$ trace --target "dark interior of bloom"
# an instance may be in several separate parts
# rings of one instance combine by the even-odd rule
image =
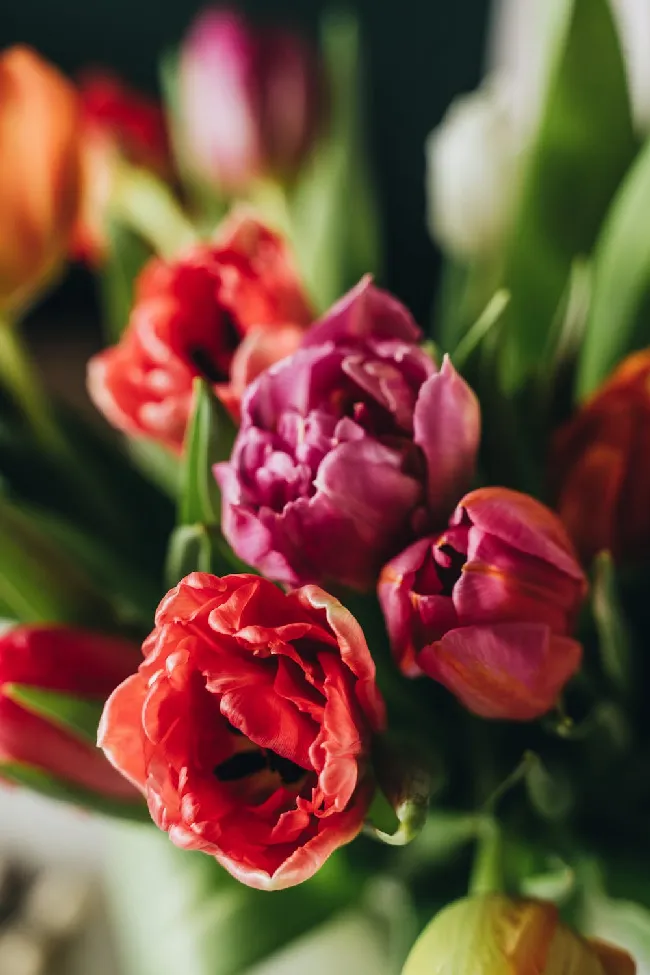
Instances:
[[[241,337],[233,317],[226,309],[220,309],[217,320],[217,334],[211,337],[207,343],[192,343],[187,351],[188,358],[196,370],[198,375],[215,384],[225,383],[229,381],[230,367],[234,353],[241,341]]]
[[[295,785],[303,779],[307,774],[306,770],[291,760],[281,756],[269,749],[257,748],[253,750],[238,751],[215,766],[214,775],[221,782],[240,781],[264,771],[277,774],[284,785]],[[228,726],[232,734],[243,737],[242,733],[231,725]]]

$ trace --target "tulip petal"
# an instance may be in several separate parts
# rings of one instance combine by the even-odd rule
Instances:
[[[631,956],[626,952],[612,945],[598,940],[590,939],[589,944],[596,954],[604,971],[604,975],[636,975],[637,968],[635,963]]]
[[[480,437],[480,408],[476,395],[455,370],[449,358],[445,356],[440,372],[428,378],[421,388],[414,412],[414,439],[423,452],[427,463],[428,485],[427,494],[429,508],[436,521],[447,516],[472,479]]]
[[[98,745],[115,768],[144,793],[147,775],[145,764],[141,732],[143,707],[146,693],[146,680],[137,672],[124,681],[111,695],[106,703],[98,731]]]
[[[459,505],[457,517],[462,517],[462,510],[467,511],[472,523],[479,531],[499,538],[513,548],[548,563],[568,576],[584,585],[584,576],[577,562],[572,544],[562,524],[556,515],[545,506],[528,495],[499,487],[479,489],[467,495]],[[470,548],[467,558],[472,559],[474,553]]]
[[[367,274],[322,317],[304,336],[303,346],[314,346],[331,342],[335,344],[349,344],[368,339],[395,339],[410,343],[418,343],[422,338],[422,333],[407,308],[390,294],[374,285],[372,276]]]
[[[444,685],[472,712],[486,718],[509,720],[533,720],[548,712],[555,704],[564,685],[580,666],[582,651],[580,644],[570,638],[554,636],[546,625],[534,623],[514,622],[483,626],[471,626],[450,631],[438,642],[425,648],[418,656],[418,663],[424,672]]]

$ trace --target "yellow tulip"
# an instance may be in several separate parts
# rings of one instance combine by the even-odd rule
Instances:
[[[448,906],[432,920],[415,944],[403,969],[402,975],[635,975],[636,965],[629,955],[614,947],[600,942],[584,940],[561,922],[555,905],[538,901],[510,899],[498,893],[464,899]]]

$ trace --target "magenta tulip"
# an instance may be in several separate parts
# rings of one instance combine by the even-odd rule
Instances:
[[[180,106],[189,159],[204,177],[230,192],[242,191],[254,179],[267,176],[289,177],[297,170],[312,146],[322,121],[324,96],[322,70],[317,54],[304,39],[288,31],[275,28],[265,30],[257,29],[236,12],[228,9],[208,8],[195,21],[183,45],[180,67]]]
[[[373,586],[383,563],[421,533],[442,525],[471,480],[479,437],[480,416],[477,398],[446,359],[441,370],[415,342],[420,332],[406,309],[366,278],[307,334],[304,348],[269,369],[251,384],[242,404],[242,422],[230,462],[218,465],[215,472],[223,492],[223,529],[236,554],[270,578],[292,585],[333,582],[364,590]]]
[[[406,675],[426,674],[449,688],[469,710],[484,717],[529,721],[554,707],[562,688],[581,663],[581,646],[571,635],[587,585],[568,537],[558,518],[546,507],[526,495],[501,488],[485,488],[469,494],[459,504],[444,533],[420,539],[383,567],[378,590],[395,658]]]

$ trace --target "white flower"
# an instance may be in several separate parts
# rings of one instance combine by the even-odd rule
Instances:
[[[524,130],[515,121],[511,93],[505,78],[487,80],[479,89],[454,101],[442,122],[430,135],[426,144],[427,172],[428,221],[431,234],[446,251],[459,258],[467,260],[489,254],[501,244],[508,230],[517,199],[520,178],[522,153],[526,141]]]

